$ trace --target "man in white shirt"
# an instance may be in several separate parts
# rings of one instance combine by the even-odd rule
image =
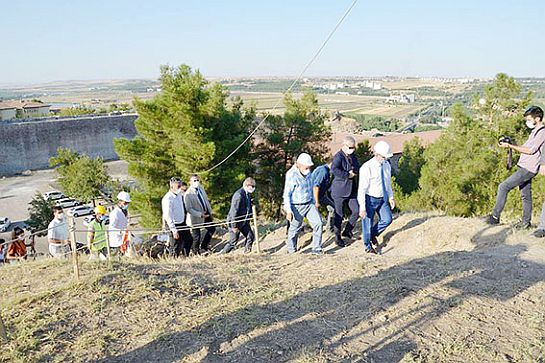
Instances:
[[[109,218],[110,221],[109,226],[109,242],[111,255],[118,255],[127,231],[128,225],[128,208],[131,201],[129,193],[122,191],[117,195],[118,203],[110,213]]]
[[[389,144],[384,141],[380,141],[373,147],[375,156],[364,164],[360,169],[360,175],[357,198],[360,206],[360,216],[362,219],[362,235],[366,253],[378,253],[373,247],[371,243],[378,245],[377,237],[392,223],[392,211],[395,207],[395,203],[393,194],[391,176],[391,166],[388,160],[392,155]],[[373,224],[374,216],[378,212],[379,219],[377,223]]]
[[[170,189],[164,196],[162,199],[162,214],[164,223],[171,232],[171,254],[179,258],[181,252],[185,257],[189,256],[193,240],[186,223],[187,214],[184,203],[184,196],[182,190],[185,185],[180,178],[173,177],[170,181]]]
[[[70,251],[70,247],[68,223],[64,216],[63,209],[57,206],[53,208],[54,218],[48,225],[48,236],[49,252],[52,257],[57,258],[67,258]]]

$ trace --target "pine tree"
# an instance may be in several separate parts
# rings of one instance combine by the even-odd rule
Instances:
[[[316,166],[325,161],[329,153],[328,143],[331,135],[331,130],[325,123],[326,118],[319,108],[316,94],[307,91],[299,101],[290,94],[286,94],[284,101],[286,109],[284,115],[269,115],[260,133],[255,150],[255,156],[257,160],[257,172],[256,177],[261,209],[267,217],[279,218],[285,174],[293,164],[296,157],[302,152],[310,154]]]
[[[133,140],[119,139],[114,141],[115,148],[120,157],[129,162],[129,172],[138,182],[139,190],[132,193],[134,207],[140,212],[142,225],[149,227],[158,227],[161,223],[161,209],[160,202],[168,187],[168,180],[175,175],[187,180],[191,174],[198,172],[209,195],[216,213],[222,216],[226,212],[231,194],[239,187],[246,176],[251,174],[253,169],[250,160],[251,142],[246,143],[233,157],[216,169],[207,173],[202,173],[225,157],[231,151],[245,139],[254,123],[255,114],[253,109],[243,109],[242,101],[235,99],[231,107],[227,106],[228,93],[221,85],[208,83],[199,71],[193,71],[187,64],[176,68],[162,66],[160,79],[162,92],[151,100],[136,99],[134,103],[138,116],[135,124],[138,134]]]

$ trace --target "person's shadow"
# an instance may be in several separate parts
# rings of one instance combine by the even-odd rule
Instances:
[[[394,362],[401,360],[405,354],[416,349],[416,343],[405,335],[406,331],[432,322],[473,296],[504,302],[545,279],[545,265],[523,260],[519,257],[526,249],[523,245],[511,246],[503,243],[506,235],[503,230],[496,233],[501,242],[485,250],[446,252],[413,260],[381,271],[375,275],[356,278],[336,284],[313,289],[279,302],[251,305],[230,313],[220,314],[192,329],[171,333],[121,355],[106,358],[97,362],[176,362],[196,353],[202,362],[283,362],[295,359],[306,352],[329,352],[350,349],[343,361],[361,361]],[[422,289],[431,289],[426,294],[426,301],[398,310],[399,304],[407,299],[418,301],[417,297]],[[449,294],[435,296],[436,285]]]

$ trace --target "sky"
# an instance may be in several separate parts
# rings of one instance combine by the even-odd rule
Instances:
[[[61,80],[157,78],[161,64],[177,65],[186,64],[198,69],[207,77],[245,77],[297,76],[310,59],[353,0],[222,0],[177,0],[148,1],[108,0],[78,1],[0,0],[0,33],[2,37],[0,57],[0,84],[27,84]],[[444,0],[382,1],[360,0],[305,76],[386,76],[457,77],[492,77],[500,71],[516,77],[545,77],[545,0]]]

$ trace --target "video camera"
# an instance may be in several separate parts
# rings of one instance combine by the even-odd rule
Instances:
[[[510,147],[507,151],[507,165],[506,165],[508,170],[511,170],[513,165],[512,150]],[[514,142],[512,138],[508,136],[502,135],[499,139],[498,143],[514,144]]]
[[[499,139],[499,141],[497,142],[502,143],[513,144],[513,140],[508,136],[502,135]]]

